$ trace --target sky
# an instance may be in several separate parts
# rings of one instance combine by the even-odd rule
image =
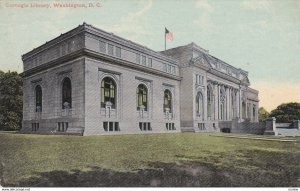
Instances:
[[[249,72],[249,77],[252,88],[259,90],[260,106],[270,111],[282,103],[293,102],[300,102],[300,0],[181,0],[57,0],[0,0],[0,70],[23,72],[21,55],[85,22],[99,28],[148,47],[156,51],[164,50],[164,27],[173,33],[174,38],[173,42],[167,42],[167,48],[172,48],[194,42],[205,49],[209,50],[210,54],[230,64],[237,68],[241,68]],[[70,4],[86,4],[87,8],[56,8],[53,3]],[[33,6],[38,5],[43,6],[49,4],[50,8],[38,7]],[[29,6],[24,8],[20,8],[21,4]],[[89,3],[95,6],[89,8]]]

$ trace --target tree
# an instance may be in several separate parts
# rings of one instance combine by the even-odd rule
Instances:
[[[265,119],[269,117],[270,114],[264,107],[260,107],[258,112],[259,114],[259,121],[261,122],[265,120]]]
[[[0,70],[0,130],[18,130],[21,128],[22,124],[22,118],[23,112],[22,114],[23,100],[23,93],[22,88],[23,84],[21,75],[20,75],[16,72],[11,72],[9,71],[6,73]]]
[[[276,118],[276,122],[283,123],[288,123],[293,121],[291,120],[300,120],[300,103],[294,102],[290,102],[292,103],[287,103],[279,105],[277,108],[271,111],[270,117],[274,117]]]

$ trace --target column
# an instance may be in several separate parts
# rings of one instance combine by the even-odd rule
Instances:
[[[226,95],[226,114],[225,119],[228,120],[229,120],[230,112],[230,100],[229,87],[226,87],[225,91]]]
[[[203,120],[207,121],[208,119],[208,115],[207,111],[208,113],[207,106],[207,96],[208,88],[206,84],[205,88],[202,102],[203,114]],[[212,120],[212,117],[211,118]]]
[[[213,89],[214,93],[214,100],[213,98],[214,106],[214,119],[217,120],[218,120],[218,86],[215,82],[214,87],[214,91]]]
[[[235,101],[235,117],[239,118],[240,117],[239,114],[240,111],[239,106],[239,94],[238,90],[234,91],[236,92],[235,96],[236,94]]]
[[[243,116],[242,118],[242,94],[241,87],[239,87],[238,98],[239,96],[238,101],[239,115],[239,120],[242,120]]]
[[[217,94],[218,98],[217,96],[218,103],[217,101],[218,109],[217,111],[218,115],[217,114],[218,118],[216,119],[220,120],[220,110],[219,112],[220,106],[220,96],[221,86],[222,85],[218,84],[218,96]]]

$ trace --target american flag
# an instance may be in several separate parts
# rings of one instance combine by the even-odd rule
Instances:
[[[171,40],[169,41],[173,41],[173,33],[171,32],[166,28],[165,29],[165,33],[166,39]]]

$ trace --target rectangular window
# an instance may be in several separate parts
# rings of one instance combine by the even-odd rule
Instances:
[[[66,132],[68,128],[68,122],[58,122],[57,131],[62,132]]]
[[[150,122],[146,123],[148,124],[147,127],[148,127],[148,131],[151,131],[152,130]]]
[[[198,75],[196,75],[196,84],[203,85],[204,85],[204,76]]]
[[[166,128],[169,132],[171,130],[176,130],[175,125],[175,123],[166,123]]]
[[[140,64],[140,54],[137,53],[136,56],[136,63],[139,64]]]
[[[113,45],[109,44],[108,45],[108,53],[109,55],[113,55]]]
[[[115,129],[113,130],[117,131],[120,131],[119,126],[119,122],[115,122]]]
[[[152,131],[151,124],[150,122],[139,122],[139,127],[141,131]]]
[[[39,123],[32,123],[32,131],[38,131],[39,127]]]
[[[199,130],[206,130],[205,125],[204,123],[198,123],[198,126]]]
[[[67,50],[67,45],[66,44],[62,44],[61,48],[62,50],[62,55],[65,55],[67,51],[66,48]]]
[[[150,58],[148,58],[148,66],[151,67],[152,67],[152,59]]]
[[[119,122],[109,122],[105,121],[107,122],[103,122],[103,127],[104,131],[107,131],[105,132],[110,131],[108,132],[120,131]]]
[[[121,48],[120,47],[116,47],[116,57],[121,58]]]
[[[108,122],[103,122],[103,125],[104,131],[108,131]]]
[[[113,122],[109,122],[109,131],[113,131],[114,127],[113,129]]]
[[[106,53],[106,43],[101,41],[99,42],[100,48],[100,52],[105,53]]]
[[[146,56],[142,56],[142,64],[145,65],[146,65]]]

